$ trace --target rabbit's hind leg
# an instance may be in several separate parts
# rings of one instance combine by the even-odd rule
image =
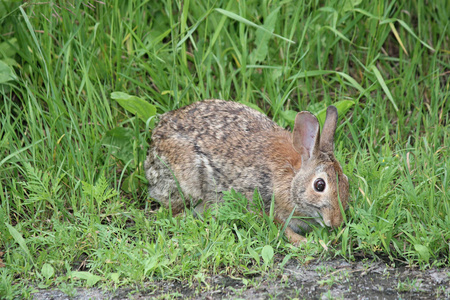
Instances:
[[[160,201],[167,208],[171,207],[174,213],[179,213],[185,208],[194,207],[200,199],[205,198],[203,193],[204,177],[203,171],[200,166],[199,156],[195,153],[193,144],[188,140],[177,138],[168,138],[160,141],[151,149],[145,164],[146,176],[149,182],[149,192],[150,196]]]
[[[149,183],[149,196],[155,199],[162,205],[168,209],[171,209],[174,215],[178,214],[184,210],[185,206],[183,199],[184,198],[182,194],[174,174],[170,168],[166,158],[162,155],[157,154],[156,150],[152,149],[149,154],[146,161],[145,160],[146,177]]]

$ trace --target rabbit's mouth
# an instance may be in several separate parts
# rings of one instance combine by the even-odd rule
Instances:
[[[323,227],[326,227],[325,223],[324,225],[324,220],[320,217],[315,217],[313,220],[318,224]]]
[[[307,216],[301,215],[303,216],[297,218],[295,217],[292,218],[289,224],[292,229],[297,233],[301,233],[302,232],[298,229],[300,228],[304,231],[310,231],[312,226],[320,225],[322,227],[329,227],[326,220],[324,220],[320,214],[316,212],[313,216],[305,217]]]

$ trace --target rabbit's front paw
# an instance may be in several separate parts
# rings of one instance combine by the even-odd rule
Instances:
[[[302,244],[307,242],[307,239],[304,237],[296,233],[289,227],[287,227],[285,231],[285,233],[290,243],[294,245],[294,246],[298,246]]]

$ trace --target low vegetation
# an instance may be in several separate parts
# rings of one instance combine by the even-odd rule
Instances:
[[[95,1],[0,1],[0,294],[6,298],[29,297],[36,287],[56,287],[71,295],[75,286],[100,286],[112,289],[158,279],[182,280],[208,288],[208,275],[223,274],[238,276],[272,273],[292,259],[301,263],[338,256],[351,260],[362,258],[381,259],[391,265],[404,264],[427,267],[449,265],[450,231],[450,38],[450,1],[362,1],[358,0],[294,1],[208,0],[162,1]],[[158,114],[207,98],[218,98],[241,102],[261,110],[283,127],[290,127],[294,113],[306,109],[321,116],[326,106],[337,102],[341,116],[336,135],[336,154],[349,178],[351,202],[343,225],[338,229],[316,228],[306,236],[310,242],[298,248],[289,244],[271,218],[250,213],[246,208],[246,199],[232,191],[226,194],[226,205],[197,218],[190,211],[175,217],[147,197],[143,166],[153,127]],[[398,290],[414,288],[414,282],[399,285]]]

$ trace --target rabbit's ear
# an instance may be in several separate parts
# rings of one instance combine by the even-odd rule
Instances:
[[[320,150],[326,153],[333,152],[334,150],[334,135],[336,130],[338,118],[338,114],[337,110],[335,106],[329,106],[327,109],[326,118],[320,139]]]
[[[320,128],[317,118],[312,114],[304,111],[297,114],[295,121],[293,133],[293,145],[296,151],[302,155],[302,159],[308,159],[312,157],[318,150],[320,136],[319,132]]]

